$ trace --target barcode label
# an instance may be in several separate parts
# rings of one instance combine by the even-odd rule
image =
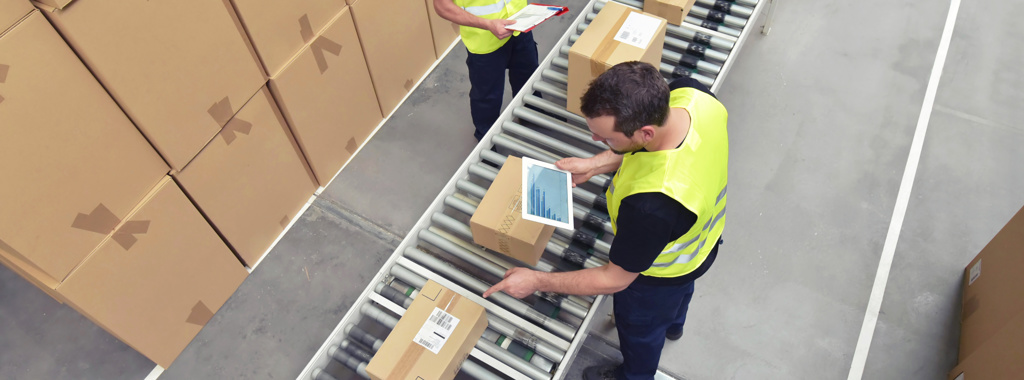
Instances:
[[[414,341],[433,353],[438,354],[460,321],[459,319],[439,308],[435,307],[433,311],[414,338]]]
[[[661,20],[644,14],[640,12],[631,12],[627,17],[622,26],[616,33],[615,40],[627,44],[643,49],[647,47],[658,32],[661,24]]]

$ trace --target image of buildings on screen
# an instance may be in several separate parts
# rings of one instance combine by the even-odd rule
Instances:
[[[528,169],[527,178],[528,190],[530,191],[529,202],[527,206],[527,212],[532,215],[560,222],[567,223],[572,216],[569,210],[571,204],[566,189],[567,176],[565,173],[537,166],[533,166]]]

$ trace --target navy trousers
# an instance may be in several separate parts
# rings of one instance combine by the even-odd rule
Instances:
[[[529,78],[539,66],[537,46],[531,31],[512,37],[501,47],[495,51],[487,54],[477,54],[469,53],[466,61],[471,85],[470,96],[471,113],[475,129],[474,135],[479,141],[496,121],[500,114],[503,99],[506,70],[508,71],[508,78],[514,97],[519,91]]]
[[[631,380],[640,379],[651,380],[657,371],[662,349],[666,340],[666,332],[670,326],[681,328],[685,322],[687,311],[694,289],[694,281],[685,284],[665,286],[634,283],[614,295],[613,311],[620,344],[620,349],[624,359],[623,364],[616,373],[617,378]]]

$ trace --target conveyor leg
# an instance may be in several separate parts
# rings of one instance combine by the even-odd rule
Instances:
[[[768,35],[771,29],[772,24],[774,16],[776,5],[776,0],[765,0],[768,1],[767,8],[768,13],[767,13],[765,22],[763,24],[761,33],[766,36]]]

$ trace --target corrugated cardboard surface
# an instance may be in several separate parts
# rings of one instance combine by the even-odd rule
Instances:
[[[234,117],[214,140],[176,177],[185,191],[224,237],[247,266],[253,266],[299,211],[318,186],[287,126],[268,90],[264,87]]]
[[[454,378],[459,369],[487,327],[486,311],[482,306],[430,280],[424,286],[368,365],[366,371],[372,379],[378,380],[435,379],[441,380]],[[436,308],[443,310],[460,320],[443,346],[435,354],[413,340],[416,335]]]
[[[1024,313],[1024,236],[1024,209],[1021,209],[986,246],[965,269],[963,287],[962,323],[959,356],[961,361],[970,356],[975,350],[997,334],[1008,321]],[[977,274],[972,284],[972,270],[977,264]]]
[[[347,5],[345,0],[297,0],[281,1],[259,0],[232,0],[267,73],[272,77],[281,71],[292,57],[297,53],[315,36]]]
[[[1019,313],[987,341],[980,346],[968,357],[960,362],[948,375],[948,380],[969,380],[1020,379],[1024,374],[1024,325],[1024,313]]]
[[[422,0],[360,0],[350,6],[369,70],[383,115],[389,115],[406,95],[426,73],[430,67],[436,60],[426,6]]]
[[[438,15],[434,9],[433,0],[425,0],[428,10],[430,25],[434,43],[435,55],[439,60],[444,53],[460,35],[459,25],[445,19]]]
[[[156,363],[167,368],[244,280],[248,274],[231,252],[173,181],[167,176],[137,209],[67,279],[57,290],[75,309]]]
[[[37,281],[53,289],[92,250],[168,171],[167,166],[40,13],[35,12],[0,38],[0,127],[3,131],[0,141],[0,211],[0,252],[18,260],[7,260],[36,267],[22,269],[21,273],[43,276]]]
[[[218,133],[227,121],[265,82],[263,71],[228,1],[181,0],[177,1],[112,1],[78,0],[61,10],[47,13],[48,17],[67,39],[70,44],[173,169],[180,170]]]
[[[650,63],[656,67],[660,65],[667,23],[663,19],[654,37],[644,49],[614,40],[615,36],[628,16],[630,12],[643,13],[615,2],[608,2],[570,49],[569,57],[567,110],[581,115],[580,99],[589,86],[590,82],[609,68],[619,63],[630,61],[638,61]]]
[[[471,218],[470,225],[474,241],[482,246],[509,256],[531,265],[536,265],[553,233],[555,227],[528,220],[522,218],[522,160],[514,156],[509,156]]]
[[[325,186],[378,126],[382,118],[349,9],[345,8],[320,36],[302,50],[280,74],[270,80],[270,86],[320,185]]]
[[[52,8],[61,9],[66,6],[74,0],[34,0],[44,5]]]
[[[694,5],[696,0],[648,0],[644,1],[643,10],[646,13],[652,14],[666,19],[669,24],[680,25],[684,22],[686,16]]]
[[[0,0],[0,34],[34,9],[29,1],[25,0]]]

